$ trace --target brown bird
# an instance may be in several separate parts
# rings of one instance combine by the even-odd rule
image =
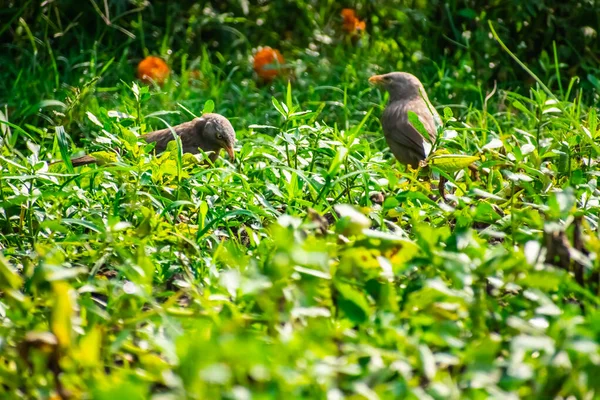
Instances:
[[[200,117],[173,127],[172,128],[181,139],[183,153],[188,153],[195,154],[199,153],[199,148],[206,152],[213,152],[209,157],[213,163],[218,158],[221,149],[225,149],[232,161],[234,157],[235,132],[229,120],[221,115],[212,113],[207,113]],[[169,142],[175,139],[169,127],[140,136],[148,143],[155,142],[156,144],[154,150],[157,154],[165,151]],[[70,160],[75,167],[98,162],[96,158],[86,155]]]
[[[395,157],[400,163],[417,168],[420,162],[427,157],[437,136],[437,129],[441,124],[441,118],[429,101],[421,81],[413,75],[405,72],[393,72],[382,75],[375,75],[368,79],[370,83],[383,86],[389,93],[389,101],[383,113],[381,120],[386,141]],[[429,134],[430,142],[426,140],[416,128],[409,121],[408,111],[414,112],[419,118],[424,127]]]

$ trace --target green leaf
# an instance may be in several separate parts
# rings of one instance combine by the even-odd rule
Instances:
[[[66,166],[69,173],[74,173],[73,165],[72,164],[69,153],[69,139],[67,134],[63,126],[56,126],[55,129],[56,134],[56,138],[63,161]]]
[[[485,198],[490,199],[501,201],[502,201],[506,200],[504,198],[494,194],[490,193],[478,188],[473,188],[472,191],[474,195]]]
[[[481,158],[478,156],[472,156],[456,154],[444,154],[435,156],[430,159],[429,164],[436,167],[445,172],[454,172],[469,166],[474,162]]]
[[[284,110],[282,106],[278,100],[273,96],[272,95],[271,101],[272,99],[272,103],[275,108],[284,118],[285,119],[287,119],[287,114]]]
[[[394,208],[400,205],[400,202],[394,197],[386,197],[383,203],[383,208],[385,209],[389,209]]]
[[[286,96],[286,102],[287,108],[288,110],[292,110],[293,105],[292,100],[292,93],[291,82],[288,80]]]
[[[534,179],[528,175],[527,175],[523,173],[514,173],[511,171],[506,170],[502,170],[503,174],[509,179],[514,182],[532,182]]]
[[[453,118],[453,114],[452,110],[448,107],[444,107],[443,111],[444,117],[447,121],[448,120],[452,118]]]
[[[93,395],[91,397],[97,400],[130,400],[147,399],[150,395],[149,387],[150,383],[145,381],[139,380],[133,373],[128,374],[124,373],[118,377],[111,376],[95,381],[92,390]]]
[[[122,137],[125,141],[127,143],[132,146],[136,145],[138,141],[138,137],[132,132],[128,129],[120,129]]]
[[[209,209],[208,204],[205,200],[200,203],[199,210],[199,215],[200,229],[203,229],[206,221],[206,217]]]
[[[102,232],[102,229],[101,229],[96,225],[88,221],[78,219],[64,218],[66,219],[62,219],[63,224],[76,225],[80,225],[92,230],[98,233]]]
[[[135,82],[134,82],[131,89],[137,102],[141,101],[140,100],[140,89],[137,83]]]
[[[355,126],[352,132],[349,142],[353,142],[356,137],[357,137],[359,133],[370,117],[373,111],[373,108],[370,108],[369,110],[362,119],[359,123],[359,124]]]
[[[419,352],[421,368],[422,371],[429,381],[433,381],[435,377],[437,371],[435,359],[433,354],[429,347],[425,345],[419,345]]]
[[[348,319],[357,324],[361,324],[367,321],[370,314],[370,308],[365,294],[348,284],[339,282],[335,282],[335,286],[340,295],[338,302],[338,306],[343,312]]]
[[[429,133],[415,112],[409,110],[408,113],[408,118],[410,123],[429,143],[433,144],[432,140],[429,134]]]
[[[116,110],[109,110],[107,113],[108,117],[118,119],[118,120],[123,119],[135,119],[135,117],[129,114]]]
[[[19,289],[22,284],[22,279],[14,267],[12,267],[6,258],[0,253],[0,288],[4,290],[7,289]]]
[[[178,107],[182,108],[183,110],[193,118],[194,118],[198,117],[190,110],[180,103],[177,103]]]
[[[60,346],[67,349],[71,344],[72,326],[73,307],[70,293],[72,289],[69,284],[63,281],[57,281],[52,284],[54,305],[53,303],[50,326],[51,325],[52,332],[56,337]]]
[[[165,115],[178,115],[182,114],[178,111],[161,110],[159,111],[158,111],[145,115],[144,118],[159,117]],[[159,118],[165,125],[166,123],[163,119]]]
[[[348,153],[348,149],[346,147],[340,146],[337,149],[336,154],[334,158],[331,162],[327,175],[331,177],[335,175],[344,161]]]
[[[95,115],[88,111],[87,110],[86,115],[90,121],[96,125],[101,128],[103,128],[103,126],[102,124]]]
[[[215,107],[214,101],[212,100],[207,100],[204,105],[204,107],[202,113],[202,114],[211,113],[214,111]]]
[[[593,75],[588,73],[587,78],[597,90],[600,90],[600,80]]]
[[[96,163],[99,165],[103,165],[113,163],[117,161],[117,157],[115,153],[104,151],[101,151],[97,152],[89,153],[91,154],[89,155],[96,159]]]
[[[477,15],[476,11],[470,8],[463,8],[465,9],[460,9],[457,14],[468,19],[474,19],[478,16]]]
[[[472,218],[476,221],[488,223],[493,223],[501,219],[501,217],[494,209],[489,203],[483,201],[479,201],[475,209],[475,212]]]
[[[8,125],[2,122],[7,120],[7,118],[4,113],[0,110],[0,146],[2,146],[3,139],[10,133]]]
[[[67,108],[66,104],[60,101],[52,99],[46,99],[48,100],[43,100],[39,102],[38,108],[54,107],[58,107],[63,109],[63,110]]]
[[[102,332],[100,327],[96,325],[89,330],[86,335],[82,337],[79,343],[79,349],[78,360],[81,365],[89,367],[95,367],[100,360],[102,341]]]
[[[365,229],[369,228],[371,224],[371,220],[366,216],[357,210],[354,206],[345,204],[338,204],[334,206],[335,211],[340,214],[340,219],[336,225],[336,231],[346,236],[358,235]]]
[[[521,111],[526,114],[530,115],[532,114],[531,111],[526,108],[522,103],[517,100],[516,100],[512,102],[512,106],[516,108],[517,110]]]

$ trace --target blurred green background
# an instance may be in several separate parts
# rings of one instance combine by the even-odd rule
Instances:
[[[362,79],[374,64],[385,70],[403,70],[415,72],[425,81],[442,103],[482,104],[481,87],[491,87],[496,80],[498,87],[523,93],[534,82],[497,44],[491,36],[488,23],[492,23],[509,48],[545,82],[554,89],[559,89],[555,67],[557,60],[563,87],[576,75],[584,89],[600,89],[597,76],[600,50],[597,35],[599,20],[598,4],[594,1],[384,1],[337,2],[333,1],[130,1],[4,1],[0,10],[3,23],[0,33],[2,72],[0,83],[0,103],[8,105],[14,121],[35,121],[40,100],[66,100],[73,88],[79,88],[100,75],[99,86],[109,88],[132,79],[137,63],[146,55],[162,56],[173,70],[175,79],[185,80],[187,72],[206,62],[213,65],[213,76],[203,76],[193,95],[214,97],[220,84],[226,85],[222,107],[235,111],[236,87],[242,84],[254,86],[251,62],[253,50],[260,46],[279,48],[293,66],[298,86],[339,83],[344,73]],[[340,44],[352,45],[342,37],[340,11],[344,6],[355,9],[359,18],[366,21],[367,35],[349,50]],[[112,92],[107,89],[96,94],[104,105],[113,99]],[[99,74],[110,61],[109,73]],[[172,94],[177,100],[183,89]],[[254,115],[244,119],[252,122]]]

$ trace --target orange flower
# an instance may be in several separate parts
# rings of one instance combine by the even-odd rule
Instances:
[[[258,76],[266,80],[272,80],[279,74],[285,61],[285,60],[281,53],[277,50],[269,47],[265,47],[254,55],[254,69]]]
[[[347,32],[353,34],[362,31],[366,30],[366,21],[360,21],[357,17],[354,10],[346,8],[342,10],[341,15],[343,19],[343,29]]]
[[[366,27],[366,23],[365,21],[361,21],[357,20],[356,25],[355,27],[357,31],[365,31]]]
[[[155,82],[159,85],[163,84],[169,75],[170,71],[169,67],[167,65],[161,58],[152,56],[148,56],[138,64],[137,73],[137,77],[143,81],[147,83]]]
[[[342,10],[341,15],[343,19],[343,29],[348,32],[352,33],[355,29],[355,27],[357,19],[355,14],[355,10],[346,8]]]

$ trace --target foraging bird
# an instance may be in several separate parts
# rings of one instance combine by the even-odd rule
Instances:
[[[173,127],[172,128],[181,139],[183,153],[188,153],[195,154],[199,153],[199,148],[206,152],[213,152],[209,157],[213,163],[219,156],[220,150],[223,149],[227,152],[231,160],[234,160],[235,132],[229,120],[221,115],[212,113],[207,113],[200,117]],[[155,142],[156,145],[154,149],[156,153],[160,153],[166,150],[167,144],[171,141],[175,139],[169,127],[140,136],[148,143]],[[71,160],[74,167],[98,162],[96,158],[86,155]]]
[[[384,111],[381,119],[385,138],[394,156],[400,163],[417,168],[420,162],[428,156],[437,135],[437,129],[441,124],[441,118],[429,101],[421,81],[413,75],[405,72],[393,72],[382,75],[376,75],[369,78],[370,83],[383,86],[389,93],[389,102]],[[424,127],[429,134],[430,142],[425,139],[421,134],[409,121],[408,111],[414,112],[419,118]]]

